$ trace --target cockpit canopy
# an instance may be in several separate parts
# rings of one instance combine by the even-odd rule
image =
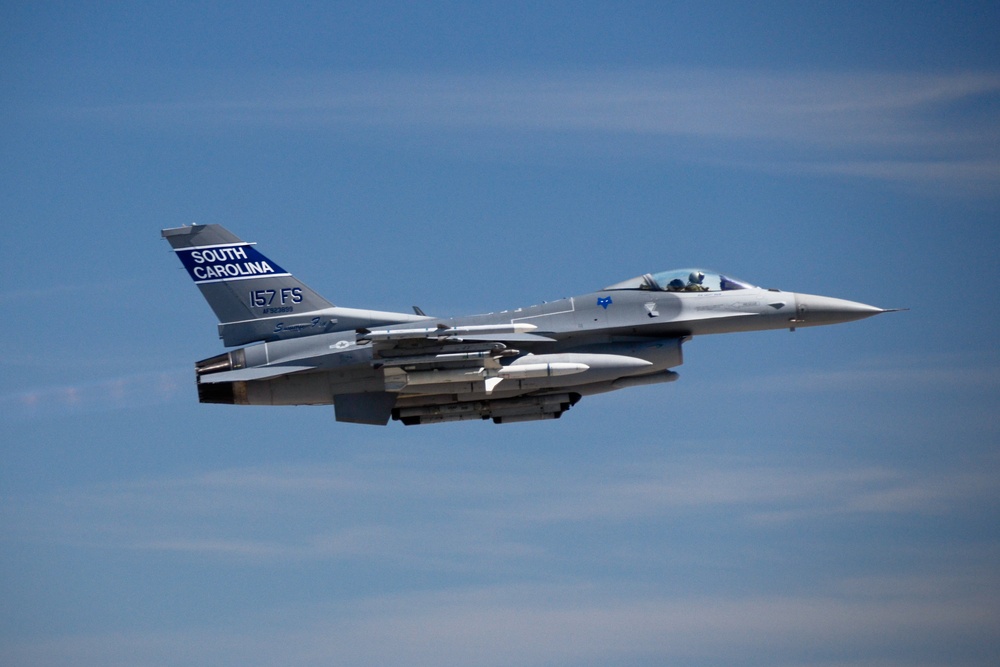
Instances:
[[[743,281],[718,273],[700,269],[677,269],[651,274],[647,274],[606,287],[604,291],[617,290],[638,290],[684,292],[710,292],[735,290],[753,288],[754,286]]]

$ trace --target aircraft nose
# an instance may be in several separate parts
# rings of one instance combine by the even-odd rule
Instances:
[[[794,322],[799,326],[822,325],[848,322],[862,319],[889,311],[878,307],[842,299],[808,294],[796,294],[797,312]]]

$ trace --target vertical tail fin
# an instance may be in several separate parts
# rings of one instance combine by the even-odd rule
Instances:
[[[210,224],[161,230],[162,235],[170,244],[218,318],[220,336],[228,347],[258,341],[267,341],[325,332],[334,329],[336,322],[332,304],[257,250],[253,244],[243,241],[220,225]]]

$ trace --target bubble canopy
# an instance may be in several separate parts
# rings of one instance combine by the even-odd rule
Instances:
[[[663,271],[656,273],[647,274],[606,287],[604,291],[617,290],[636,290],[686,292],[712,292],[748,289],[755,287],[749,283],[730,276],[707,270],[694,268]]]

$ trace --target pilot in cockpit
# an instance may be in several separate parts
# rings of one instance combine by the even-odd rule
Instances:
[[[672,292],[712,292],[737,290],[753,288],[751,284],[714,272],[707,272],[694,268],[688,268],[660,272],[653,274],[647,274],[610,286],[605,290],[648,290]]]
[[[708,291],[708,288],[703,285],[705,274],[700,271],[693,271],[688,278],[688,284],[684,287],[684,291],[697,292]]]

